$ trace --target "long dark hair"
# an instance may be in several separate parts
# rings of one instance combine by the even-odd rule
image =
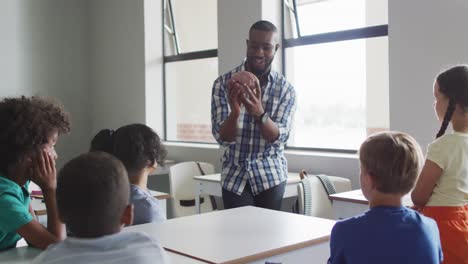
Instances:
[[[436,136],[437,139],[444,134],[451,120],[453,114],[456,108],[456,105],[460,105],[464,110],[468,109],[468,65],[458,65],[440,73],[437,77],[436,80],[439,86],[439,91],[443,94],[449,99],[449,103],[442,123],[440,128]]]
[[[126,168],[130,177],[137,173],[147,166],[153,166],[155,162],[160,165],[164,165],[164,162],[167,152],[159,137],[155,131],[149,127],[143,124],[132,124],[121,127],[115,131],[108,129],[104,129],[97,133],[91,143],[91,147],[90,151],[102,151],[110,153],[122,161]]]

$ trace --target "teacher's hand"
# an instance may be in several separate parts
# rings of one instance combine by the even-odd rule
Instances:
[[[232,113],[238,116],[240,113],[241,107],[241,103],[239,99],[241,93],[241,89],[240,85],[236,82],[230,79],[227,84],[228,92],[228,100],[231,110]]]
[[[264,113],[264,109],[263,107],[261,97],[262,99],[261,89],[258,80],[255,83],[253,88],[249,87],[245,84],[238,84],[240,85],[242,90],[241,101],[245,106],[246,110],[257,119]]]

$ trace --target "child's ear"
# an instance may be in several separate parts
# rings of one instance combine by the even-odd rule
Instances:
[[[128,226],[132,225],[134,216],[133,212],[134,208],[133,204],[128,204],[124,210],[121,220],[121,222],[124,226]]]
[[[147,168],[149,168],[151,172],[154,172],[156,169],[158,165],[155,159],[152,163],[149,159],[147,162]]]
[[[374,183],[372,177],[368,172],[367,170],[362,167],[361,168],[361,185],[365,185],[368,188],[372,188],[374,187]]]
[[[373,189],[375,189],[376,188],[375,181],[373,176],[367,173],[365,176],[366,180],[367,182],[368,180],[368,186],[372,188]]]

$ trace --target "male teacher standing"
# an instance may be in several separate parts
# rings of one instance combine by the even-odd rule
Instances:
[[[213,86],[211,107],[212,129],[213,136],[225,149],[222,159],[222,169],[221,178],[223,202],[226,209],[249,205],[278,210],[280,209],[287,178],[287,161],[284,155],[284,146],[289,136],[292,120],[296,107],[295,92],[293,86],[279,73],[271,70],[271,65],[275,55],[280,46],[277,28],[271,23],[267,21],[258,21],[251,26],[247,42],[247,56],[240,66],[216,79]],[[231,81],[231,77],[243,71],[247,71],[254,74],[258,79],[249,87],[243,83]]]

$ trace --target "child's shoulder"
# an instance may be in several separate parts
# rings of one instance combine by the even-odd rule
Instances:
[[[139,207],[134,209],[136,210],[134,211],[142,210],[140,209],[146,208],[150,209],[151,208],[159,208],[159,204],[158,200],[154,197],[147,191],[140,188],[138,186],[130,185],[131,190],[130,195],[130,202],[136,206],[134,207]]]
[[[0,177],[0,199],[5,200],[17,199],[18,200],[24,201],[27,196],[28,195],[25,195],[22,189],[19,185],[12,181],[1,176]],[[26,190],[27,189],[27,185],[25,185]]]
[[[363,214],[343,220],[337,221],[333,229],[332,233],[336,234],[338,233],[342,236],[352,236],[353,234],[365,232],[369,233],[378,232],[388,233],[389,232],[405,232],[409,231],[420,234],[425,234],[431,236],[438,232],[437,225],[434,220],[421,214],[414,210],[404,207],[380,207],[371,209]],[[382,226],[386,226],[386,230],[382,230]]]
[[[361,226],[366,226],[369,222],[369,218],[368,211],[364,213],[363,214],[348,218],[340,220],[336,222],[333,229],[338,230],[348,230],[352,231]]]
[[[431,143],[430,142],[430,146],[438,146],[447,145],[458,144],[463,141],[468,142],[468,134],[460,133],[455,132],[455,133],[446,134],[438,138]]]

